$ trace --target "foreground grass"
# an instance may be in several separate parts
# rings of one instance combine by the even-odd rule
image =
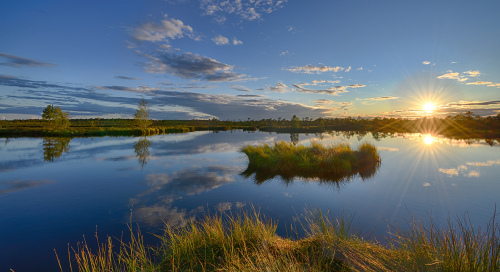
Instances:
[[[355,228],[352,217],[341,215],[335,217],[317,210],[311,210],[307,213],[305,222],[301,225],[307,233],[306,237],[296,240],[282,238],[276,234],[276,224],[257,213],[232,216],[225,214],[205,217],[202,221],[190,223],[187,227],[176,229],[166,226],[164,235],[158,236],[160,243],[155,247],[145,247],[140,231],[135,234],[130,230],[131,240],[128,244],[120,241],[115,245],[110,237],[93,252],[84,242],[71,252],[70,259],[74,264],[75,271],[500,271],[500,229],[493,216],[486,230],[477,230],[465,219],[450,220],[444,228],[437,227],[432,222],[426,225],[417,220],[411,220],[406,228],[392,227],[391,241],[386,245],[363,239],[360,231]]]
[[[340,182],[358,174],[364,179],[371,177],[375,174],[380,164],[380,157],[376,147],[368,143],[364,143],[356,150],[352,150],[349,144],[340,144],[324,146],[317,142],[312,142],[310,146],[298,145],[282,141],[276,142],[272,145],[265,144],[257,146],[248,145],[243,147],[240,151],[249,157],[248,168],[242,174],[248,177],[254,173],[257,183],[280,175],[284,180],[289,180],[295,177],[316,178],[325,181],[331,181]]]

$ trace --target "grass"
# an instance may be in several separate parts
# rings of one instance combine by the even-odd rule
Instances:
[[[69,261],[74,263],[75,271],[228,271],[500,271],[500,230],[494,216],[484,231],[475,229],[466,218],[450,220],[446,227],[438,227],[431,222],[426,225],[414,218],[408,222],[406,228],[391,226],[392,232],[389,243],[384,245],[372,240],[364,240],[362,231],[355,226],[353,216],[324,214],[319,210],[309,209],[301,226],[308,234],[303,238],[295,240],[283,238],[276,234],[277,224],[256,212],[235,215],[221,214],[206,217],[200,221],[190,223],[187,227],[176,229],[166,226],[164,234],[159,236],[159,245],[153,247],[145,246],[140,231],[134,232],[130,228],[131,238],[128,244],[119,239],[116,246],[110,237],[93,252],[84,242],[70,252]]]
[[[356,150],[352,150],[349,144],[339,144],[328,146],[324,146],[317,142],[312,142],[310,146],[298,145],[282,141],[276,142],[272,145],[265,144],[257,146],[246,145],[240,151],[248,157],[248,167],[242,174],[247,177],[255,174],[255,180],[259,183],[273,178],[278,175],[285,181],[293,179],[294,177],[315,178],[325,181],[341,182],[358,174],[364,179],[372,177],[376,172],[380,163],[380,157],[376,147],[368,143],[364,143]]]

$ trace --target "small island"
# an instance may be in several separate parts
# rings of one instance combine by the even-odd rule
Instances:
[[[313,141],[310,146],[296,145],[294,143],[281,141],[282,142],[276,142],[272,145],[265,144],[257,146],[248,145],[241,148],[241,152],[247,155],[249,161],[248,167],[242,174],[247,177],[255,173],[255,179],[257,183],[261,183],[266,180],[279,176],[286,182],[291,180],[296,177],[319,179],[320,181],[333,182],[338,183],[349,179],[358,174],[364,179],[371,177],[375,174],[381,161],[379,154],[375,146],[369,143],[364,143],[359,146],[357,150],[351,149],[350,145],[343,143],[327,146],[323,146],[321,143]]]

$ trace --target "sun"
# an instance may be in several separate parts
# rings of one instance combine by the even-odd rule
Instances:
[[[427,102],[423,105],[423,109],[427,112],[431,112],[437,107],[431,102]]]

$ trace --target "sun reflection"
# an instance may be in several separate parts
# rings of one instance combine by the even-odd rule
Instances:
[[[433,137],[429,134],[427,134],[424,138],[423,140],[426,145],[430,145],[435,141],[434,138],[435,137]]]

